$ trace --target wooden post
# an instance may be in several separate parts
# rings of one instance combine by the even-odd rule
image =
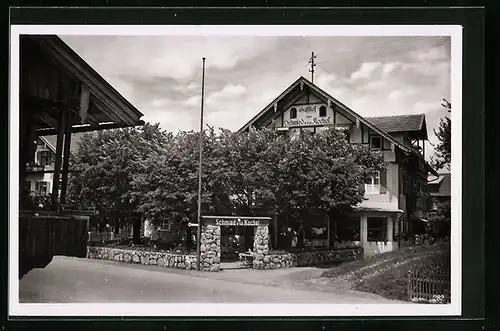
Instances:
[[[59,119],[58,127],[56,148],[55,165],[53,178],[52,193],[52,202],[55,206],[59,193],[59,182],[61,170],[61,163],[63,144],[63,137],[65,130],[67,119],[67,112],[65,108],[61,112]]]
[[[64,147],[63,156],[62,154],[63,160],[62,180],[61,187],[61,191],[60,204],[64,204],[65,202],[67,190],[68,174],[69,162],[71,150],[70,151],[71,139],[71,113],[68,113],[67,118],[65,130]]]

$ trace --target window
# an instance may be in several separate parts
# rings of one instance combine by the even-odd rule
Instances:
[[[370,136],[370,148],[373,149],[382,149],[382,138],[379,136]]]
[[[31,181],[24,181],[24,190],[30,192],[31,192]]]
[[[367,217],[367,240],[370,242],[374,242],[387,241],[387,218],[383,217]]]
[[[321,106],[319,109],[319,116],[322,117],[326,117],[326,106]]]
[[[294,119],[297,118],[297,109],[295,108],[291,108],[290,111],[290,119]]]
[[[46,166],[50,164],[51,163],[50,156],[50,151],[43,151],[41,152],[40,153],[40,165],[42,166]]]
[[[39,194],[47,194],[48,184],[47,182],[43,181],[37,181],[35,184],[35,191]]]
[[[348,217],[337,220],[336,229],[336,239],[341,242],[346,241],[360,241],[360,221],[359,217]]]
[[[365,182],[365,193],[370,194],[379,194],[380,192],[380,171],[377,171],[376,173]]]

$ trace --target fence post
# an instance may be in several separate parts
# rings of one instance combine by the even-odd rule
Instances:
[[[407,275],[408,281],[408,290],[407,288],[409,298],[411,301],[412,297],[412,271],[410,270],[408,270],[408,277]]]

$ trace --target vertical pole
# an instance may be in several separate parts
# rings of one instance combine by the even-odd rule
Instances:
[[[204,97],[204,92],[205,70],[205,57],[202,58],[203,63],[202,78],[202,89],[200,119],[200,126],[199,149],[199,167],[198,190],[198,203],[197,222],[198,220],[197,229],[197,270],[200,271],[201,247],[201,193],[202,185],[201,187],[202,175],[202,160],[203,138],[203,119]]]
[[[61,161],[63,145],[63,137],[66,127],[67,117],[67,113],[66,109],[61,109],[61,113],[60,118],[58,125],[56,149],[55,165],[54,170],[52,190],[52,202],[55,206],[59,193],[59,184],[61,169]]]
[[[66,199],[68,179],[68,174],[70,154],[71,134],[71,114],[69,111],[67,118],[66,126],[65,130],[64,147],[63,156],[62,154],[63,160],[63,165],[62,176],[61,191],[60,204],[64,204]]]
[[[311,65],[311,69],[309,70],[311,73],[311,82],[314,83],[314,67],[317,65],[314,63],[314,59],[317,57],[314,55],[314,52],[312,52],[311,58],[309,62]]]
[[[274,215],[273,223],[274,227],[274,249],[277,249],[278,247],[279,234],[278,221],[277,215]]]
[[[425,161],[425,140],[423,140],[423,157]]]

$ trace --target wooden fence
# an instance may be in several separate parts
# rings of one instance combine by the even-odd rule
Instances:
[[[449,303],[451,298],[450,291],[450,285],[451,281],[450,276],[450,268],[445,265],[424,265],[408,271],[408,291],[409,299],[415,302],[438,303]]]
[[[43,268],[49,264],[55,255],[82,257],[86,256],[88,234],[87,229],[88,217],[82,216],[67,216],[45,215],[34,216],[30,215],[24,215],[19,217],[19,276],[21,277],[30,270],[34,268]]]

